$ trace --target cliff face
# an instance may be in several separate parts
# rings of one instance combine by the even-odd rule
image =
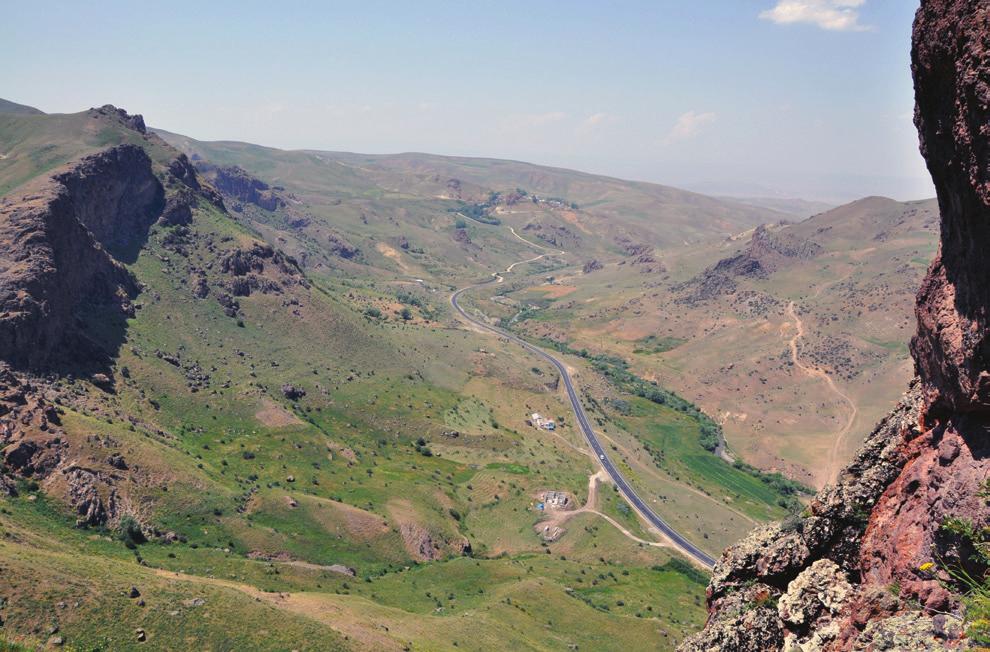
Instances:
[[[974,537],[943,525],[954,521],[981,532],[990,522],[984,487],[990,472],[990,328],[990,255],[990,71],[990,5],[984,0],[923,0],[914,25],[912,63],[916,92],[916,122],[923,152],[936,187],[941,215],[941,248],[917,296],[918,331],[911,344],[918,377],[898,407],[880,424],[834,486],[821,491],[803,515],[761,529],[723,553],[708,589],[710,618],[704,631],[684,642],[683,650],[941,649],[965,644],[959,591],[946,569],[960,569],[980,578],[987,570],[974,552]]]
[[[134,281],[109,251],[124,252],[130,243],[142,240],[163,205],[163,188],[153,173],[150,160],[142,148],[124,144],[82,159],[45,181],[32,185],[19,196],[4,198],[0,205],[0,358],[15,366],[40,367],[49,363],[60,353],[73,348],[73,356],[86,356],[88,347],[79,337],[74,315],[84,305],[104,305],[126,314],[130,309],[129,300],[137,291]]]
[[[62,498],[75,510],[79,525],[104,525],[118,520],[129,497],[126,489],[118,493],[121,477],[132,483],[136,478],[118,453],[99,459],[66,434],[58,415],[66,397],[50,379],[52,375],[85,375],[97,387],[112,394],[115,385],[108,364],[124,338],[127,317],[134,315],[132,304],[141,287],[123,264],[133,262],[147,240],[150,228],[157,220],[164,226],[190,223],[194,208],[202,200],[222,210],[222,200],[214,189],[201,184],[191,163],[183,154],[155,163],[142,146],[120,145],[86,156],[0,200],[0,493],[17,493],[15,478],[31,478],[42,484],[48,494]],[[92,112],[115,119],[124,127],[145,135],[142,119],[108,105]],[[162,241],[168,249],[180,252],[189,229],[178,225]],[[243,281],[260,287],[276,274],[262,266]],[[293,272],[295,267],[269,249],[267,258]],[[96,436],[103,449],[116,449],[113,438]],[[152,152],[160,143],[147,136]]]
[[[204,165],[202,170],[206,176],[222,194],[236,201],[253,204],[265,210],[274,211],[284,206],[286,202],[280,194],[262,181],[250,175],[244,170],[238,166],[216,167]]]
[[[921,147],[937,190],[942,224],[941,249],[920,292],[918,307],[919,330],[911,345],[920,375],[924,381],[933,419],[944,413],[990,412],[990,348],[987,310],[990,305],[990,260],[985,251],[990,238],[990,135],[990,8],[983,2],[958,0],[924,3],[917,16],[912,57],[917,99],[915,119],[921,139]]]
[[[114,147],[83,159],[66,171],[53,176],[54,184],[63,186],[76,220],[91,232],[95,240],[104,248],[115,253],[135,241],[143,241],[148,228],[162,208],[164,190],[153,173],[150,159],[142,148],[132,145]]]

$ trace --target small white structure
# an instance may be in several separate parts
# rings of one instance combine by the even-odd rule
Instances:
[[[541,495],[543,503],[547,509],[566,509],[570,503],[570,497],[566,492],[560,491],[548,490]]]
[[[556,426],[554,419],[548,419],[535,412],[530,415],[529,423],[534,427],[550,431],[555,430]]]

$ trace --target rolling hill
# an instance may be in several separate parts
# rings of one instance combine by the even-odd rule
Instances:
[[[466,328],[449,307],[450,292],[501,270],[502,281],[463,296],[464,308],[557,351],[616,466],[664,520],[711,555],[758,524],[796,510],[798,485],[739,461],[819,484],[826,475],[811,459],[847,459],[860,422],[885,409],[906,370],[901,336],[915,283],[934,247],[933,205],[871,198],[792,224],[785,212],[658,186],[515,162],[410,154],[383,156],[273,149],[242,143],[209,143],[146,127],[141,117],[107,105],[76,114],[0,112],[0,406],[11,424],[1,435],[0,560],[12,579],[0,610],[7,636],[30,646],[61,638],[69,645],[174,648],[184,632],[209,645],[253,648],[484,649],[505,643],[521,650],[611,646],[670,648],[701,624],[705,577],[657,538],[604,479],[571,415],[556,370],[506,341]],[[567,496],[567,510],[545,512],[548,490]],[[556,418],[555,432],[532,427],[533,411]],[[716,420],[728,438],[728,454],[718,446]],[[278,617],[279,633],[252,625]]]
[[[634,182],[511,161],[405,154],[382,156],[316,151],[286,151],[235,142],[202,142],[160,130],[159,135],[189,156],[221,165],[235,165],[270,184],[282,186],[305,206],[298,219],[306,223],[294,230],[282,228],[279,235],[305,249],[304,240],[321,241],[330,225],[346,239],[358,243],[372,264],[405,274],[430,275],[439,279],[463,277],[464,272],[481,273],[515,260],[519,242],[503,229],[491,229],[493,219],[522,233],[526,230],[550,244],[579,249],[583,255],[614,255],[728,235],[761,223],[786,217],[784,213],[653,184]],[[450,242],[459,215],[486,213],[486,220],[466,219],[468,241]],[[394,247],[401,237],[404,249]]]
[[[699,404],[722,424],[731,449],[745,461],[818,485],[825,483],[860,444],[860,437],[899,398],[912,374],[906,343],[914,322],[912,312],[916,288],[937,248],[937,208],[933,200],[906,203],[873,196],[814,216],[801,222],[769,225],[717,242],[663,251],[650,263],[631,264],[620,258],[592,271],[569,270],[553,279],[506,294],[516,306],[534,306],[516,321],[517,328],[538,337],[566,341],[570,347],[610,353],[628,360],[641,376],[655,379]]]
[[[302,154],[244,146],[183,154],[145,127],[142,117],[106,106],[71,115],[0,113],[0,414],[0,508],[3,636],[23,645],[173,649],[191,638],[208,647],[327,649],[483,649],[506,644],[520,650],[612,645],[671,647],[701,624],[704,575],[662,543],[601,478],[580,431],[571,423],[556,371],[508,343],[467,329],[447,308],[450,288],[535,256],[533,250],[580,231],[590,251],[632,255],[585,225],[604,218],[532,189],[510,201],[515,190],[463,180],[460,200],[388,188],[389,166],[370,173]],[[635,396],[580,356],[563,354],[593,418],[600,419],[619,465],[667,518],[696,544],[713,553],[758,522],[784,515],[791,496],[759,475],[732,468],[700,447],[701,416]],[[661,466],[631,433],[646,425],[678,442],[677,462],[716,470],[713,476],[683,476]],[[689,199],[748,223],[757,213],[685,193]],[[557,515],[538,509],[547,491],[564,492],[571,507]],[[517,270],[536,277],[569,263],[556,256]],[[559,418],[554,433],[534,429],[527,420],[534,410]],[[629,403],[621,424],[602,406]]]

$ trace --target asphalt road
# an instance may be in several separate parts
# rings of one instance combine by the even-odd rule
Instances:
[[[582,430],[598,461],[611,478],[623,496],[647,521],[663,534],[682,552],[709,569],[714,565],[714,559],[682,536],[653,511],[635,492],[612,462],[594,431],[581,403],[565,365],[558,359],[546,351],[528,342],[501,329],[489,325],[467,314],[458,303],[459,297],[466,291],[500,280],[501,276],[493,273],[491,280],[460,289],[453,293],[450,298],[451,305],[463,318],[476,326],[512,341],[532,353],[550,362],[558,371],[564,383],[573,411]]]

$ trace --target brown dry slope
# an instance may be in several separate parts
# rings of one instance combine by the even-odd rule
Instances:
[[[839,456],[845,442],[845,438],[855,422],[858,412],[858,408],[854,400],[839,388],[831,376],[818,367],[804,363],[801,359],[799,353],[799,343],[805,334],[803,323],[795,311],[794,302],[788,304],[787,313],[794,320],[795,328],[795,334],[789,341],[789,346],[792,363],[810,376],[821,379],[830,390],[849,405],[849,416],[835,436],[834,442],[829,452],[828,467],[829,479],[833,481],[839,470]]]
[[[987,534],[990,517],[985,484],[990,473],[990,363],[985,354],[990,337],[990,263],[984,253],[990,242],[990,174],[986,165],[990,142],[985,126],[990,120],[990,13],[986,2],[973,0],[923,0],[917,14],[913,34],[912,63],[916,93],[916,121],[924,155],[937,189],[941,216],[941,248],[917,296],[917,332],[910,345],[919,376],[896,409],[883,420],[836,483],[817,496],[804,516],[762,528],[724,553],[707,588],[710,614],[705,630],[682,645],[684,650],[856,649],[932,650],[986,645],[990,638],[987,622]]]
[[[934,199],[908,203],[872,196],[794,224],[769,225],[720,242],[653,252],[632,258],[606,259],[601,269],[558,273],[552,284],[532,285],[507,295],[523,306],[539,307],[522,314],[518,326],[532,335],[567,341],[573,348],[618,355],[628,361],[641,377],[656,380],[694,402],[721,423],[733,455],[760,467],[780,470],[807,483],[822,486],[855,451],[864,432],[892,407],[912,373],[906,342],[910,334],[913,297],[937,244],[937,215]],[[797,343],[801,365],[795,364],[791,349],[797,316],[804,330]]]

